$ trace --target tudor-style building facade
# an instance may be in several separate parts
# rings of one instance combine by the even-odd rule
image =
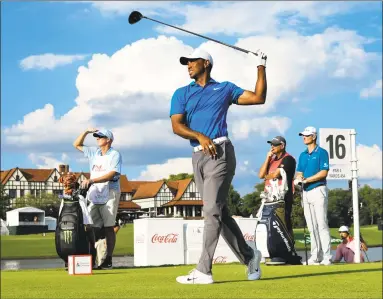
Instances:
[[[147,213],[151,217],[163,216],[170,217],[199,217],[203,216],[202,208],[203,203],[193,178],[175,181],[129,181],[125,175],[121,175],[120,181],[121,193],[119,208],[119,213],[128,213],[132,215],[136,218],[143,213]],[[28,196],[42,197],[44,193],[49,194],[61,195],[63,192],[63,185],[57,181],[63,173],[69,172],[69,165],[60,165],[58,169],[26,169],[17,167],[9,170],[1,171],[1,183],[5,191],[12,199]],[[75,174],[79,183],[90,176],[90,173],[76,172],[71,172]]]

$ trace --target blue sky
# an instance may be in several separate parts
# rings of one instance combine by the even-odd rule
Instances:
[[[2,142],[1,169],[42,167],[51,168],[62,162],[69,164],[73,171],[87,171],[87,162],[70,146],[77,135],[90,126],[111,128],[116,136],[115,147],[121,150],[124,159],[123,172],[131,179],[159,180],[171,173],[191,171],[190,148],[187,141],[172,135],[168,115],[171,96],[175,89],[190,82],[185,69],[177,62],[179,56],[190,52],[192,48],[203,47],[211,53],[216,62],[212,75],[219,81],[229,80],[246,89],[252,89],[256,79],[256,69],[248,57],[236,51],[178,31],[173,31],[145,19],[132,26],[126,21],[131,10],[138,10],[150,17],[254,51],[260,48],[269,55],[267,72],[269,86],[267,104],[263,107],[232,107],[228,117],[229,133],[236,149],[238,170],[233,184],[242,195],[251,191],[254,185],[261,181],[255,176],[268,150],[267,140],[282,133],[287,139],[289,152],[296,157],[305,149],[297,133],[310,124],[318,128],[356,128],[357,134],[358,153],[361,182],[381,187],[382,167],[382,2],[293,2],[208,2],[4,2],[1,11],[2,60],[1,65],[1,134]],[[346,181],[331,181],[329,187],[346,187]],[[86,143],[93,145],[95,141],[89,136]]]

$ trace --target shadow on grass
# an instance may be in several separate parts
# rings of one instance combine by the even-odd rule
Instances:
[[[363,272],[363,273],[370,272],[381,272],[381,269],[362,269],[358,270],[347,270],[341,271],[327,272],[321,273],[303,274],[287,276],[273,277],[261,279],[262,280],[277,280],[291,278],[313,277],[318,276],[336,275],[341,274],[347,274]],[[223,283],[242,282],[252,282],[248,280],[233,280],[231,281],[218,281],[214,283]]]

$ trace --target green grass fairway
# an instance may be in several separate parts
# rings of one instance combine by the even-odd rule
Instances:
[[[48,233],[45,237],[40,234],[34,235],[25,235],[1,236],[1,258],[18,258],[53,257],[57,257],[54,240],[54,233]],[[133,224],[128,224],[118,232],[116,247],[113,255],[133,255],[134,251],[133,238]],[[382,246],[382,231],[378,231],[377,226],[369,226],[361,227],[362,234],[369,246]],[[303,239],[303,229],[295,229],[294,231],[296,240]],[[339,239],[339,235],[336,228],[331,228],[331,234],[332,238]],[[296,242],[296,249],[300,250],[304,249],[304,243]]]
[[[263,275],[260,281],[246,281],[245,266],[237,264],[217,265],[213,266],[215,285],[183,285],[176,283],[175,276],[186,274],[192,268],[189,266],[103,270],[95,271],[93,275],[85,276],[70,276],[64,269],[54,270],[47,270],[1,271],[1,298],[382,298],[382,263],[369,263],[365,264],[348,264],[325,266],[262,266]]]

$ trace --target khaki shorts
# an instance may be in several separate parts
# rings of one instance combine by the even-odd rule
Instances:
[[[93,222],[93,226],[101,228],[102,227],[112,227],[115,225],[116,217],[120,199],[121,192],[111,189],[109,191],[109,200],[104,204],[96,204],[90,203],[88,207],[89,212]]]

